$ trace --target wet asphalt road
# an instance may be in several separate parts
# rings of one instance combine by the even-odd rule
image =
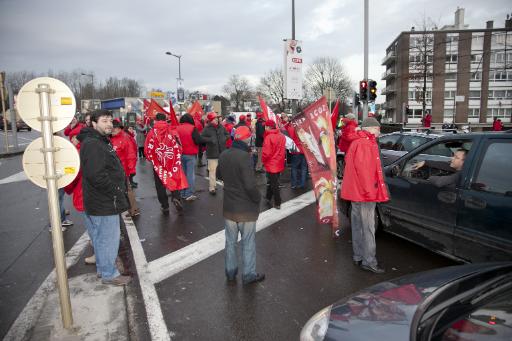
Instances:
[[[257,269],[267,275],[267,280],[245,288],[240,281],[235,285],[227,285],[224,274],[224,252],[219,253],[157,284],[156,288],[165,321],[173,339],[180,340],[296,340],[304,323],[318,310],[355,291],[384,280],[406,274],[454,264],[453,262],[391,235],[380,233],[377,238],[377,256],[387,270],[387,274],[375,275],[361,270],[352,264],[349,229],[339,240],[332,240],[330,227],[317,224],[314,204],[257,233]],[[47,214],[46,192],[27,181],[0,185],[0,266],[0,337],[4,336],[13,321],[53,267],[51,240],[46,228]],[[222,205],[222,189],[215,197],[208,194],[205,167],[199,168],[195,187],[199,197],[197,201],[185,204],[185,215],[180,217],[171,209],[169,217],[161,214],[153,183],[153,173],[148,163],[140,162],[135,180],[140,184],[136,194],[142,214],[134,220],[148,261],[154,260],[215,233],[223,230]],[[135,298],[140,339],[148,339],[143,302],[138,289],[131,291]],[[0,160],[0,180],[21,170],[21,156]],[[80,216],[72,212],[71,218],[76,225],[64,234],[67,251],[84,231]],[[289,170],[281,178],[283,202],[306,192],[289,189]],[[71,275],[95,270],[80,264],[69,270]],[[263,193],[265,180],[264,175],[257,175]],[[347,219],[339,214],[344,228],[349,228]],[[128,264],[128,271],[135,272],[133,264]],[[66,197],[66,208],[70,208],[70,200]],[[261,211],[269,208],[262,204]]]

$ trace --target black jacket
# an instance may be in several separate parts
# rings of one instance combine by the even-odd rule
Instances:
[[[216,128],[213,124],[209,124],[202,130],[201,136],[206,142],[206,155],[207,159],[218,159],[220,154],[226,147],[226,141],[229,136],[224,127],[219,124]]]
[[[102,135],[93,128],[83,128],[77,138],[81,142],[80,151],[80,158],[82,174],[83,199],[84,201],[85,211],[88,215],[99,216],[115,215],[125,211],[129,208],[127,196],[126,176],[121,163],[108,138]]]
[[[217,178],[224,181],[223,210],[223,214],[225,218],[236,222],[248,222],[257,220],[259,213],[259,204],[261,195],[256,185],[254,173],[252,169],[250,155],[248,145],[242,142],[235,140],[231,148],[226,150],[220,155],[218,166],[216,172]]]
[[[265,125],[265,120],[260,118],[260,119],[257,120],[255,127],[256,135],[255,146],[258,147],[263,147],[265,128],[264,123]]]

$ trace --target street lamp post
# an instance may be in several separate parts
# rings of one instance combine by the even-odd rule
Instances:
[[[182,89],[182,83],[183,79],[181,77],[181,55],[177,55],[168,51],[164,54],[169,55],[175,57],[178,59],[178,64],[179,70],[178,68],[177,89],[177,95],[180,106],[180,111],[182,111],[182,103],[184,99],[184,95],[182,100],[179,99],[179,92],[181,87]]]

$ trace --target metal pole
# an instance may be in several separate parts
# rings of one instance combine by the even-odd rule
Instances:
[[[14,108],[14,101],[12,88],[10,84],[7,84],[7,89],[9,100],[9,106],[11,113],[11,122],[16,122],[17,118],[16,111]],[[13,127],[12,133],[14,149],[16,150],[19,148],[18,143],[16,124]]]
[[[295,40],[295,2],[296,1],[292,0],[292,40]],[[291,102],[292,106],[292,117],[296,115],[297,113],[298,100],[294,99],[293,98]]]
[[[178,56],[179,68],[179,81],[180,81],[182,80],[181,75],[181,56]]]
[[[368,20],[369,4],[369,0],[364,0],[364,79],[367,83],[367,100],[363,102],[363,120],[368,117],[368,103],[370,92],[369,94],[368,77]]]
[[[8,129],[7,120],[5,113],[4,92],[3,88],[4,89],[3,85],[4,83],[5,73],[1,71],[0,76],[0,96],[4,126],[4,130],[5,144],[6,152],[9,152]]]
[[[52,118],[50,112],[50,94],[52,91],[48,84],[39,84],[35,92],[39,93],[39,99],[42,129],[43,147],[42,151],[44,155],[45,163],[45,174],[48,192],[49,211],[52,229],[52,236],[54,259],[56,269],[61,311],[61,315],[64,328],[71,329],[73,322],[68,283],[66,265],[64,255],[64,246],[61,226],[60,207],[59,209],[57,182],[58,176],[55,170],[55,159],[54,154],[56,150],[53,145],[53,137]]]

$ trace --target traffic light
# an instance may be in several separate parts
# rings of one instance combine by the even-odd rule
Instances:
[[[359,95],[360,94],[356,93],[354,95],[354,106],[357,107],[361,104],[360,103]]]
[[[377,82],[373,80],[371,80],[368,82],[369,90],[369,100],[374,102],[377,96]]]
[[[367,94],[368,87],[368,83],[366,80],[362,80],[359,84],[359,97],[361,101],[365,101],[368,99]]]

